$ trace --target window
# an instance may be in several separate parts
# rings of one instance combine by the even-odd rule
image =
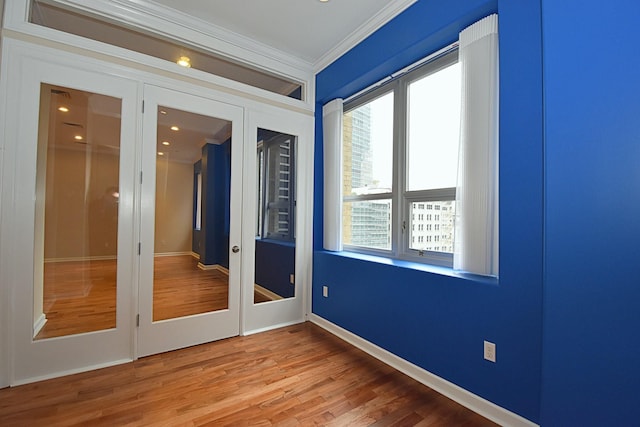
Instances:
[[[258,217],[256,237],[290,241],[294,241],[294,225],[295,193],[294,186],[295,178],[294,174],[295,168],[295,136],[265,130],[261,130],[261,140],[258,144],[257,152],[258,202]]]
[[[343,244],[350,246],[386,250],[391,250],[391,238],[393,169],[388,160],[393,158],[393,122],[394,92],[387,92],[346,112],[343,118]]]
[[[346,250],[379,253],[388,256],[452,266],[453,229],[454,225],[461,99],[461,76],[456,51],[451,51],[388,83],[345,103],[343,121],[343,243]],[[425,229],[429,230],[434,226],[446,236],[436,250],[424,245],[426,239],[415,234]],[[438,210],[437,215],[413,212]]]

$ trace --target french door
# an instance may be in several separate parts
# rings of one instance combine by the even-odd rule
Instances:
[[[242,332],[248,334],[301,322],[309,308],[307,289],[310,278],[310,264],[304,255],[311,252],[311,197],[313,185],[312,142],[313,117],[274,108],[261,110],[249,110],[245,116],[246,138],[244,158],[243,189],[244,196],[243,215],[246,230],[243,234],[243,291]]]
[[[13,106],[6,114],[7,158],[11,157],[14,162],[6,162],[4,196],[11,194],[11,209],[2,210],[11,226],[3,228],[3,277],[10,281],[11,303],[11,383],[16,384],[123,362],[133,358],[132,348],[134,337],[132,296],[135,282],[135,228],[134,217],[136,116],[138,108],[138,85],[134,81],[67,65],[55,55],[13,55],[15,61],[8,67],[10,80],[21,83],[7,88],[7,102]]]
[[[238,335],[240,312],[240,263],[242,183],[243,108],[151,85],[144,87],[144,107],[141,188],[140,265],[138,355],[143,356]]]

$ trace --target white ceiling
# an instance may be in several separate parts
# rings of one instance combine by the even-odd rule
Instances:
[[[330,0],[324,3],[317,0],[152,0],[151,2],[169,7],[240,35],[244,36],[313,64],[317,64],[346,41],[358,41],[414,2],[416,0]]]

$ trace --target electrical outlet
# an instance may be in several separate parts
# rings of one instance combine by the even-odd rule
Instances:
[[[323,286],[323,297],[328,297],[328,286]]]
[[[484,359],[495,363],[496,361],[496,344],[485,340],[484,343]]]
[[[294,274],[290,274],[290,284],[293,285],[295,284],[295,276]]]

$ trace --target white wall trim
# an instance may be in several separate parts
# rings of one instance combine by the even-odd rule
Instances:
[[[182,251],[178,252],[172,252],[158,253],[154,253],[154,257],[162,257],[181,256],[193,256],[193,252],[189,251]]]
[[[221,265],[217,264],[213,267],[217,270],[228,276],[229,274],[229,269]]]
[[[46,380],[75,374],[79,373],[86,372],[118,365],[132,362],[134,359],[120,359],[122,360],[117,360],[106,363],[97,364],[76,369],[53,373],[54,374],[33,377],[14,381],[11,385],[13,387],[22,385]]]
[[[73,262],[86,262],[90,261],[113,260],[117,260],[117,256],[111,255],[107,255],[103,256],[79,257],[74,257],[52,258],[45,258],[44,261],[46,263],[50,263]]]
[[[269,331],[298,324],[302,323],[305,321],[302,319],[296,320],[275,325],[271,325],[263,328],[260,328],[242,332],[240,336],[247,336],[255,334]]]
[[[41,313],[37,320],[34,322],[33,331],[33,338],[35,338],[42,329],[46,323],[47,321],[46,315],[43,313]]]
[[[200,262],[197,265],[200,270],[207,271],[216,270],[221,272],[224,274],[229,275],[229,269],[219,264],[207,265]]]
[[[254,292],[272,301],[284,299],[283,297],[264,287],[257,284],[255,284],[254,287]]]
[[[327,52],[313,64],[314,73],[318,73],[344,54],[357,45],[394,18],[418,0],[398,0],[389,2],[387,6],[380,11],[333,48]]]
[[[149,18],[162,21],[181,28],[186,31],[215,39],[218,42],[208,47],[215,52],[235,60],[245,62],[249,59],[254,66],[264,66],[259,57],[273,60],[301,70],[311,70],[311,64],[295,56],[214,24],[172,8],[145,0],[138,0],[134,2],[127,0],[55,0],[56,3],[95,13],[120,20],[162,35],[172,35],[166,33],[166,27],[155,27],[149,24]],[[280,74],[279,70],[274,69],[270,71]]]
[[[470,392],[411,363],[388,351],[338,326],[315,314],[310,314],[309,320],[315,324],[399,371],[473,411],[503,426],[524,427],[534,427],[536,424],[485,399]]]

